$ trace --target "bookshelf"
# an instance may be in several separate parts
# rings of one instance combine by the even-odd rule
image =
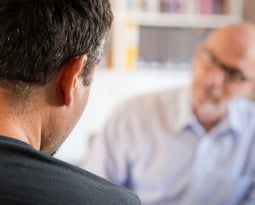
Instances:
[[[145,28],[148,27],[158,29],[171,29],[171,28],[196,30],[199,29],[204,31],[218,28],[227,24],[242,21],[243,17],[243,1],[237,0],[112,0],[112,4],[115,18],[112,29],[111,44],[111,63],[112,68],[133,70],[137,65],[137,61],[139,54],[139,44],[141,36],[141,28]]]

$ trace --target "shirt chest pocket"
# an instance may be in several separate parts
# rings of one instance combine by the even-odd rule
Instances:
[[[229,191],[228,195],[227,202],[226,204],[231,205],[250,204],[255,204],[255,200],[253,194],[254,196],[254,192],[253,188],[254,184],[254,179],[252,176],[248,176],[242,176],[236,179],[229,179]],[[248,202],[250,201],[253,196],[253,202]]]
[[[250,176],[242,176],[236,177],[226,176],[228,174],[220,175],[215,174],[210,177],[194,181],[189,188],[188,192],[184,195],[183,200],[185,203],[180,204],[185,204],[192,199],[193,203],[197,205],[205,205],[203,204],[212,205],[250,205],[254,205],[255,201],[247,203],[250,200],[252,200],[253,188],[254,179]]]
[[[254,179],[250,176],[241,176],[237,178],[233,178],[233,177],[228,176],[224,178],[222,178],[217,180],[217,183],[211,183],[215,185],[211,187],[206,187],[208,191],[211,188],[212,192],[209,198],[208,197],[209,204],[214,205],[212,204],[233,205],[237,205],[246,204],[250,199],[253,191],[252,189],[254,181],[253,182]],[[255,204],[254,200],[252,204]]]

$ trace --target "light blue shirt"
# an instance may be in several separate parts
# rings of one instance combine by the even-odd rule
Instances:
[[[222,121],[207,134],[203,128],[198,122],[192,112],[190,90],[186,88],[177,88],[179,89],[140,96],[127,102],[120,106],[109,120],[104,132],[95,138],[87,159],[83,167],[115,183],[123,185],[132,190],[139,196],[143,205],[224,205],[255,204],[255,193],[254,189],[255,179],[255,105],[251,101],[244,99],[237,99],[230,103],[228,113]]]

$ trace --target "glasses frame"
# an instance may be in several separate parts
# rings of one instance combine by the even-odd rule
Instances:
[[[207,56],[208,60],[206,60],[211,62],[206,62],[207,64],[211,63],[209,64],[216,66],[220,68],[224,74],[225,80],[228,81],[238,83],[247,81],[251,81],[249,79],[245,77],[240,68],[239,68],[232,66],[227,65],[220,60],[211,50],[205,47],[201,48],[200,52],[204,52],[208,57]]]

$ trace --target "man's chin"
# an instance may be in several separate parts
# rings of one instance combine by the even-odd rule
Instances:
[[[202,121],[206,121],[208,122],[220,120],[226,113],[227,109],[227,104],[224,103],[220,104],[205,103],[196,108],[196,113],[197,117]]]

